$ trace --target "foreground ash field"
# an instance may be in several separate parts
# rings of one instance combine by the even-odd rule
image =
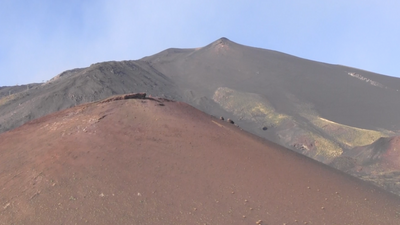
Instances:
[[[98,102],[80,105],[33,121],[11,131],[1,134],[0,178],[2,190],[0,216],[0,224],[216,224],[399,224],[399,216],[400,198],[374,186],[285,148],[252,135],[229,123],[206,114],[184,103],[148,97],[141,93],[114,97]]]

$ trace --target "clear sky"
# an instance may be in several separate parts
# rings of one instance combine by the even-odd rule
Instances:
[[[45,81],[68,69],[91,66],[90,64],[103,61],[139,59],[171,47],[186,48],[205,46],[221,37],[226,37],[235,42],[246,45],[279,51],[305,58],[323,62],[350,66],[400,78],[399,56],[400,50],[400,1],[396,0],[262,0],[258,1],[242,0],[115,0],[0,0],[0,86],[21,84]]]

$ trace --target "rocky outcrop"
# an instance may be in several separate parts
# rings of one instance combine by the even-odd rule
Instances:
[[[131,93],[133,94],[128,94],[116,96],[111,97],[106,99],[100,102],[103,103],[114,101],[120,100],[133,99],[146,99],[146,93]]]

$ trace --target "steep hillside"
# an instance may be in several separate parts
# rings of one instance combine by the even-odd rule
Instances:
[[[297,109],[294,105],[291,96],[295,96],[300,104],[309,106],[319,113],[321,117],[332,121],[350,126],[366,129],[373,129],[400,130],[400,123],[397,119],[397,113],[400,109],[400,79],[388,77],[352,68],[312,61],[273,51],[245,46],[232,42],[224,37],[206,46],[198,49],[180,51],[171,49],[142,60],[148,62],[156,69],[175,81],[183,83],[196,95],[212,98],[216,90],[222,86],[243,92],[255,93],[266,97],[276,109],[290,115],[297,115]]]
[[[264,141],[243,131],[229,123],[203,113],[184,103],[168,101],[164,99],[146,98],[143,93],[115,97],[106,100],[74,107],[33,121],[12,131],[0,134],[0,188],[2,194],[0,200],[0,224],[7,224],[201,224],[399,224],[399,198],[384,191],[268,141]]]
[[[29,121],[57,111],[84,103],[95,101],[109,97],[113,95],[135,92],[146,92],[152,95],[174,99],[179,99],[179,93],[171,80],[150,67],[145,63],[139,61],[135,62],[131,61],[125,61],[121,62],[107,62],[94,64],[87,68],[77,69],[64,72],[47,82],[24,91],[0,99],[0,131],[3,132],[19,126]]]
[[[395,137],[381,138],[369,145],[357,147],[347,151],[339,157],[331,162],[331,166],[363,179],[371,182],[385,189],[397,194],[400,193],[400,136]]]

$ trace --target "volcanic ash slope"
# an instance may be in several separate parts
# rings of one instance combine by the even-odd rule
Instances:
[[[0,135],[0,191],[0,224],[197,224],[399,224],[400,200],[395,196],[289,150],[253,136],[228,123],[207,115],[184,103],[145,98],[139,99],[116,100],[123,97],[82,105],[52,114]]]

